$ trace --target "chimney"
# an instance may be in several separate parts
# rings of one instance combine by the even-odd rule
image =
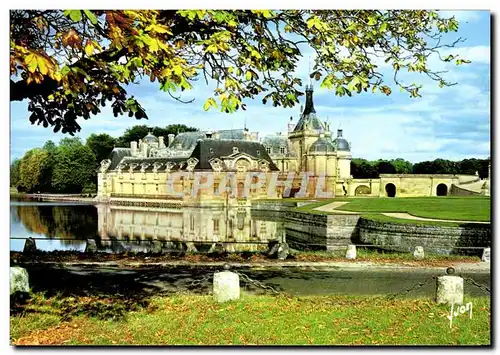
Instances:
[[[137,154],[137,142],[135,141],[131,141],[133,142],[130,142],[131,152],[131,154],[134,158]]]
[[[175,137],[175,135],[173,134],[168,134],[167,139],[167,143],[169,148],[170,147]]]
[[[343,136],[342,129],[338,129],[337,133],[337,137],[340,138]]]
[[[159,146],[160,150],[161,148],[165,148],[164,141],[164,137],[162,136],[160,136],[158,137],[159,141]]]

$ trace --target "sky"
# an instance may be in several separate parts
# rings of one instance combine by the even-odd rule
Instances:
[[[332,91],[319,89],[319,82],[314,83],[314,101],[318,118],[329,121],[331,130],[335,132],[338,127],[343,129],[344,138],[351,142],[352,157],[372,160],[400,158],[415,162],[440,158],[454,160],[469,158],[486,158],[490,155],[490,13],[486,11],[445,11],[446,16],[455,15],[460,23],[459,31],[447,36],[451,40],[460,37],[467,39],[448,53],[459,54],[473,63],[456,67],[454,63],[445,65],[435,60],[430,61],[432,68],[449,70],[443,77],[458,84],[452,87],[438,88],[437,83],[420,75],[414,80],[424,85],[421,98],[412,98],[396,89],[390,96],[368,92],[358,95],[339,97]],[[195,99],[194,103],[184,104],[177,102],[158,89],[158,83],[152,84],[148,80],[129,87],[128,91],[139,100],[148,113],[149,120],[137,120],[126,115],[115,118],[107,105],[100,114],[88,120],[78,119],[82,129],[77,135],[84,140],[92,133],[107,133],[115,137],[122,135],[125,130],[137,124],[145,124],[151,126],[163,126],[180,123],[206,130],[241,128],[246,124],[250,131],[258,131],[260,136],[286,131],[291,116],[296,124],[299,118],[300,105],[290,109],[276,108],[269,104],[263,105],[260,99],[246,100],[247,110],[231,114],[221,113],[216,110],[204,111],[203,104],[210,95],[212,88],[199,81],[189,93],[183,95],[183,99]],[[56,142],[69,135],[54,133],[52,129],[30,124],[27,102],[10,102],[11,138],[11,159],[20,158],[30,149],[42,146],[48,139]],[[308,65],[310,52],[306,49],[297,70],[304,83],[308,81]],[[385,67],[383,73],[391,75],[390,67]],[[304,105],[304,96],[300,103]]]

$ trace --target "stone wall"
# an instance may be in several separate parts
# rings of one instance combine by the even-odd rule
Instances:
[[[251,206],[252,210],[267,211],[283,211],[294,207],[298,207],[297,201],[276,200],[251,200]]]
[[[357,239],[358,235],[357,226],[359,215],[350,215],[344,214],[340,215],[313,214],[305,212],[291,211],[286,213],[285,222],[287,243],[292,247],[301,250],[332,250],[346,249],[347,245],[354,243]]]
[[[459,187],[453,184],[451,187],[451,189],[450,194],[454,196],[478,196],[482,195],[480,193],[465,189]]]
[[[413,251],[415,246],[423,246],[425,251],[440,254],[467,254],[474,255],[478,253],[478,250],[470,249],[454,249],[454,247],[489,247],[491,244],[491,225],[482,225],[478,224],[464,225],[457,227],[433,226],[428,226],[413,224],[405,224],[382,222],[360,218],[358,223],[359,233],[359,240],[363,243],[377,245],[382,249],[406,252]]]

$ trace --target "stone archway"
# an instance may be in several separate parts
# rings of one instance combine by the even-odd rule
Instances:
[[[440,184],[438,184],[436,188],[436,195],[439,196],[447,196],[448,194],[448,188],[446,184],[442,183]]]
[[[385,189],[387,197],[395,197],[396,195],[396,187],[393,183],[389,183],[385,185]]]
[[[359,185],[355,190],[355,196],[364,195],[369,195],[371,192],[370,188],[368,186],[364,185]]]

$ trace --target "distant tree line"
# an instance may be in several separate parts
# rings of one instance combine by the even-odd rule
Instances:
[[[100,162],[109,156],[114,147],[130,147],[130,142],[140,140],[150,132],[157,136],[166,136],[171,133],[175,134],[190,131],[196,131],[196,128],[178,124],[151,128],[145,125],[138,125],[126,130],[122,136],[115,138],[107,134],[91,134],[84,144],[80,138],[63,138],[57,145],[49,140],[40,148],[34,148],[25,153],[23,157],[12,161],[10,168],[10,186],[17,188],[18,192],[71,193],[95,193],[97,189],[97,172]]]
[[[453,174],[474,175],[477,171],[480,178],[488,178],[488,166],[491,159],[478,159],[474,158],[468,159],[464,159],[460,161],[453,161],[442,159],[437,159],[433,161],[427,161],[419,162],[414,164],[401,158],[389,160],[381,160],[371,161],[356,158],[351,160],[351,175],[355,178],[378,178],[380,174]]]
[[[107,134],[91,134],[84,144],[80,138],[64,138],[57,145],[49,139],[42,148],[35,148],[30,150],[20,159],[14,160],[11,164],[10,186],[16,188],[21,192],[81,193],[95,193],[97,188],[97,172],[100,162],[109,156],[114,147],[129,147],[131,142],[140,140],[150,132],[156,136],[165,136],[191,131],[198,129],[180,124],[175,124],[165,127],[155,127],[151,128],[145,125],[136,125],[126,130],[122,136],[115,138]],[[457,174],[474,175],[477,171],[482,179],[487,177],[490,159],[466,159],[459,161],[453,161],[442,159],[420,162],[415,164],[400,158],[389,160],[382,160],[370,161],[363,159],[356,158],[351,160],[351,175],[355,178],[378,178],[380,174]]]

